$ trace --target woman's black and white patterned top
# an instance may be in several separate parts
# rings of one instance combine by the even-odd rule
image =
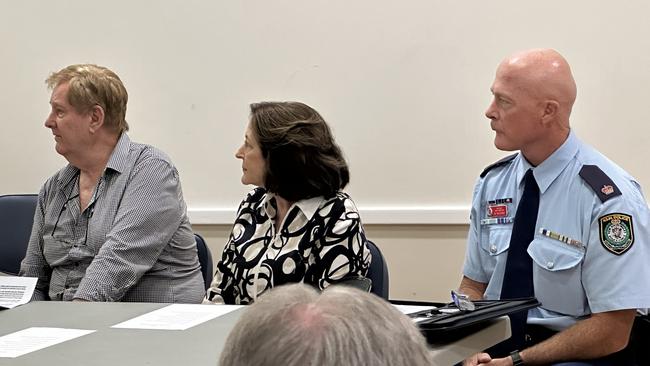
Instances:
[[[330,199],[319,197],[299,201],[290,207],[279,231],[274,223],[277,207],[274,194],[268,193],[262,188],[257,188],[250,192],[240,205],[229,241],[225,247],[214,278],[204,302],[235,304],[245,304],[253,302],[264,290],[284,284],[303,281],[318,288],[323,289],[349,275],[366,275],[371,258],[357,208],[346,193],[340,192]]]
[[[200,303],[205,292],[193,233],[187,215],[178,174],[167,155],[152,146],[133,143],[124,132],[115,147],[88,207],[82,210],[79,203],[79,169],[69,164],[48,180],[40,191],[31,235],[26,255],[21,265],[21,276],[39,277],[33,299],[38,300],[71,300],[75,298],[96,301],[170,302]]]

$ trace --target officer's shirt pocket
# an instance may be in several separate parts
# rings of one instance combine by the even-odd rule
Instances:
[[[486,232],[481,243],[481,248],[486,254],[483,264],[487,273],[491,273],[492,275],[485,293],[485,299],[495,299],[499,298],[502,281],[497,277],[502,277],[500,274],[504,272],[507,259],[507,255],[512,231],[512,224],[508,225],[496,225],[489,228]]]
[[[543,308],[564,314],[575,316],[583,316],[586,305],[586,297],[581,282],[581,274],[582,264],[585,254],[584,249],[567,244],[557,240],[537,236],[529,245],[528,252],[534,262],[533,269],[535,295],[541,303]]]

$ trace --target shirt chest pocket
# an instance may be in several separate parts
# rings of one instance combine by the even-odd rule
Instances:
[[[581,271],[585,253],[582,248],[573,247],[559,241],[542,237],[537,237],[529,244],[528,253],[533,261],[533,272],[535,295],[541,303],[543,308],[564,314],[575,316],[585,315],[586,300],[581,280]]]
[[[508,250],[512,231],[512,225],[493,227],[492,227],[485,231],[483,240],[481,240],[481,247],[489,256],[493,257],[497,257],[499,256]]]
[[[499,298],[501,287],[501,282],[502,274],[505,269],[505,267],[511,234],[512,224],[505,226],[497,226],[491,227],[485,230],[480,244],[481,248],[487,255],[483,255],[482,264],[486,273],[490,274],[491,278],[488,286],[484,295],[488,299],[495,299]]]

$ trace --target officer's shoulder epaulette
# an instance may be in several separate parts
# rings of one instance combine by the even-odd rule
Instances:
[[[514,154],[510,155],[509,155],[486,167],[480,175],[481,178],[484,178],[490,170],[506,164],[512,161],[517,155],[517,153]]]
[[[602,171],[597,165],[583,165],[579,173],[580,177],[589,185],[603,203],[612,198],[623,194],[620,190],[607,174]]]

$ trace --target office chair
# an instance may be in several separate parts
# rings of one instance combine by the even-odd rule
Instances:
[[[25,255],[31,233],[38,196],[34,194],[18,194],[16,195],[4,195],[0,196],[0,271],[10,275],[18,275],[21,262]]]
[[[360,290],[364,292],[371,292],[372,286],[372,281],[368,277],[360,276],[355,276],[357,275],[351,276],[349,275],[345,277],[340,281],[335,284],[340,285],[349,286]]]
[[[204,281],[204,285],[206,290],[210,286],[213,276],[213,265],[211,253],[203,238],[198,234],[194,233],[197,246],[198,256],[202,274]]]
[[[650,315],[643,315],[637,314],[631,333],[630,340],[630,345],[637,365],[650,365],[650,355],[648,355],[647,349],[648,339],[650,339]]]
[[[372,282],[371,292],[387,300],[389,296],[389,275],[387,265],[384,258],[379,249],[372,241],[368,240],[367,242],[372,258],[368,271],[367,276]]]

